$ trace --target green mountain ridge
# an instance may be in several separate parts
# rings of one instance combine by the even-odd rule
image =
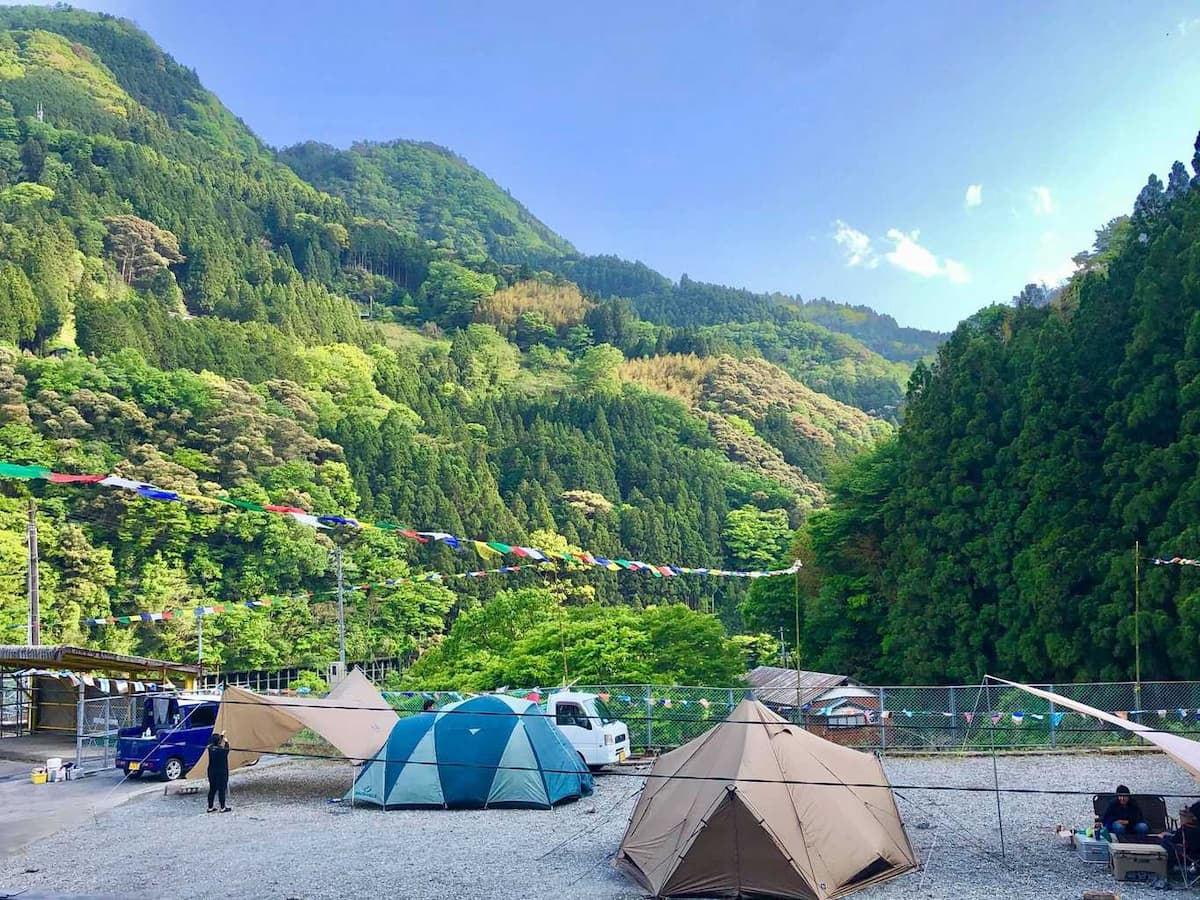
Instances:
[[[825,498],[821,482],[833,465],[892,428],[821,394],[792,392],[766,410],[714,413],[620,380],[623,357],[646,358],[713,336],[641,320],[626,300],[596,302],[532,259],[567,260],[574,251],[482,176],[446,152],[408,143],[355,147],[374,158],[354,171],[390,173],[415,157],[416,186],[377,201],[373,217],[305,181],[139,30],[121,19],[64,9],[2,8],[0,26],[0,459],[72,472],[111,472],[189,493],[206,493],[532,545],[712,568],[765,568],[785,558],[792,527]],[[270,612],[235,611],[205,627],[205,659],[231,666],[324,665],[336,647],[328,537],[278,518],[146,501],[120,491],[0,482],[0,571],[22,572],[21,524],[28,495],[37,498],[44,545],[42,608],[45,640],[76,640],[172,658],[188,658],[195,638],[187,622],[87,631],[80,619],[275,595]],[[456,616],[510,589],[543,584],[531,573],[443,583],[390,586],[354,598],[347,623],[350,653],[357,657],[414,654],[438,642]],[[648,579],[590,570],[562,577],[554,603],[626,606],[625,617],[653,604],[680,604],[712,613],[734,631],[746,585],[734,579]],[[346,547],[347,577],[358,583],[479,566],[481,561],[368,530]],[[807,350],[787,364],[814,371],[823,364],[821,339],[854,359],[874,359],[851,339],[809,332]],[[25,611],[21,578],[0,575],[0,630],[20,627]],[[718,414],[738,436],[714,434],[707,417]],[[673,613],[655,619],[683,629],[695,620]],[[732,645],[722,636],[713,653],[728,662]],[[434,198],[418,203],[426,175]]]
[[[486,256],[503,263],[532,263],[574,253],[574,247],[550,230],[488,177],[449,150],[432,143],[398,140],[384,143],[358,142],[345,151],[311,141],[283,149],[278,157],[306,181],[346,200],[357,216],[384,222],[404,234],[410,234],[468,257]]]

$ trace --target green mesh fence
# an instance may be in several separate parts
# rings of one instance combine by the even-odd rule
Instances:
[[[1141,740],[1117,726],[1054,705],[1017,688],[992,684],[936,687],[910,686],[858,687],[804,703],[801,707],[775,706],[777,712],[814,733],[847,746],[869,751],[928,752],[1088,748],[1143,745]],[[577,685],[572,690],[598,694],[612,716],[626,723],[633,751],[662,750],[677,747],[706,732],[753,692],[747,688],[615,684]],[[1200,739],[1200,682],[1148,682],[1144,683],[1040,684],[1041,688],[1147,726]],[[466,696],[455,692],[384,692],[389,702],[403,715],[419,712],[428,698],[438,707]],[[536,696],[542,706],[554,689],[510,690],[510,696]]]

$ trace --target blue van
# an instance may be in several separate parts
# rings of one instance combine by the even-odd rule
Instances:
[[[168,781],[180,779],[196,764],[211,738],[219,704],[215,699],[188,698],[165,694],[145,697],[141,725],[120,729],[118,736],[115,766],[129,777],[139,777],[144,773],[159,775]]]

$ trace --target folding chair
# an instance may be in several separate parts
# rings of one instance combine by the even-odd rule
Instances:
[[[1170,846],[1174,850],[1173,861],[1177,867],[1185,889],[1192,889],[1200,883],[1200,847],[1189,847],[1185,837],[1183,842],[1178,844],[1173,842]]]

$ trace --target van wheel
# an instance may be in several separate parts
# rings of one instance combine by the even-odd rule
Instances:
[[[166,762],[163,769],[163,773],[165,780],[172,781],[180,779],[184,774],[184,765],[182,759],[178,757],[171,757]]]

